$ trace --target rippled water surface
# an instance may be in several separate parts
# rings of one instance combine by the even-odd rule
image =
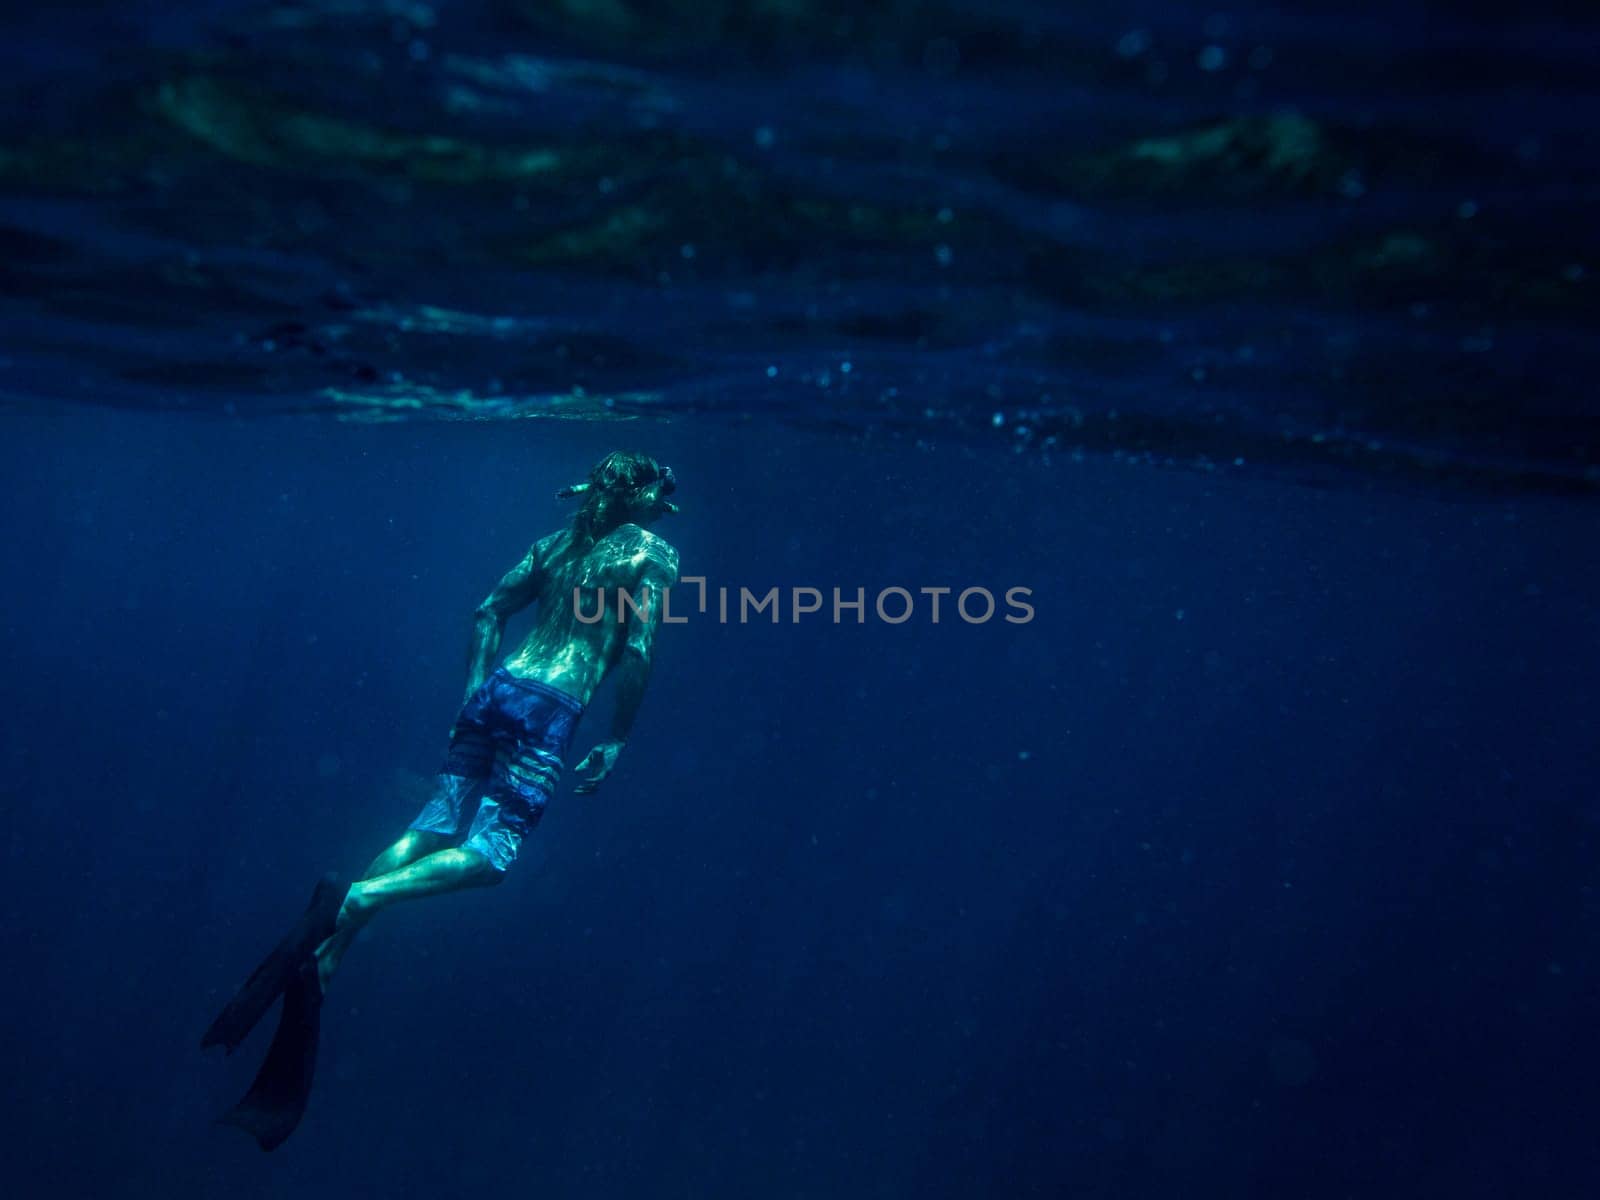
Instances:
[[[13,405],[54,402],[239,414],[314,413],[349,420],[660,418],[804,425],[855,437],[1000,443],[1051,459],[1083,454],[1215,470],[1593,493],[1597,480],[1595,234],[1598,24],[1576,6],[1309,5],[1292,14],[1274,6],[912,4],[344,0],[76,6],[21,17],[4,50],[6,105],[0,123],[0,393]]]

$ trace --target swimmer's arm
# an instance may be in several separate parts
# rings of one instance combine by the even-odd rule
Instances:
[[[633,594],[642,612],[650,615],[642,620],[629,613],[627,637],[615,666],[617,692],[609,739],[599,743],[577,764],[575,771],[580,778],[574,790],[580,794],[593,793],[611,771],[625,746],[649,683],[653,659],[652,650],[654,629],[660,622],[661,592],[650,584]]]
[[[662,608],[662,589],[647,583],[640,598],[641,612],[648,612],[649,616],[639,620],[630,614],[628,633],[617,667],[617,696],[611,731],[612,741],[626,743],[652,674],[654,635],[659,625]]]
[[[520,562],[507,573],[475,611],[469,654],[466,696],[471,697],[484,682],[497,655],[507,619],[533,602],[538,594],[543,572],[540,548],[536,544]]]
[[[598,744],[575,768],[580,778],[575,790],[581,794],[593,792],[611,771],[626,744],[652,674],[654,640],[665,610],[665,590],[677,577],[677,555],[667,547],[659,563],[654,563],[632,594],[632,606],[619,600],[625,618],[626,634],[619,658],[614,667],[617,681],[616,700],[609,739]]]

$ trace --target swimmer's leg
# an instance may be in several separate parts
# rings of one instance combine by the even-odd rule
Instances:
[[[382,874],[371,876],[352,885],[339,914],[340,928],[360,927],[380,910],[394,903],[471,888],[498,884],[504,877],[504,871],[498,868],[480,851],[463,847],[451,847],[438,850]]]
[[[408,829],[397,841],[378,855],[367,868],[362,880],[372,880],[404,868],[446,847],[452,839],[440,833]],[[347,914],[348,894],[340,911],[335,933],[320,945],[316,952],[319,980],[324,993],[364,921],[351,920]]]

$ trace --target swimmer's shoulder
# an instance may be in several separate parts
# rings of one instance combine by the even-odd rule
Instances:
[[[530,549],[528,555],[528,560],[535,569],[546,569],[567,550],[571,543],[572,535],[569,529],[558,530],[538,539]]]
[[[662,537],[636,524],[629,523],[620,526],[601,539],[601,545],[605,546],[609,557],[626,566],[626,572],[633,580],[654,582],[661,586],[670,586],[678,581],[679,557],[675,548]]]

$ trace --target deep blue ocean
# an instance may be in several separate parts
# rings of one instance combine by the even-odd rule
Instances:
[[[7,1194],[30,1197],[971,1197],[1572,1198],[1600,1195],[1600,542],[1598,19],[1578,3],[1238,6],[564,0],[216,0],[9,10],[0,50],[0,523],[7,555],[0,737],[7,871],[1,1035]],[[674,467],[682,511],[657,527],[712,592],[707,614],[679,587],[635,733],[613,777],[592,797],[563,785],[503,886],[398,907],[362,934],[327,999],[316,1090],[301,1129],[271,1156],[216,1120],[247,1085],[267,1032],[229,1059],[201,1054],[199,1034],[328,870],[358,874],[425,799],[461,696],[473,608],[534,540],[572,519],[557,493],[612,448],[640,448]],[[738,621],[737,589],[781,589],[784,619]],[[894,586],[918,594],[910,621],[881,620],[872,598]],[[609,687],[581,726],[571,763],[607,730]],[[951,611],[968,587],[1002,599],[984,623]],[[791,589],[819,588],[824,611],[791,621]],[[1031,622],[1004,621],[1008,588],[1030,588]],[[936,623],[919,588],[951,588]],[[831,619],[833,588],[867,608]]]

